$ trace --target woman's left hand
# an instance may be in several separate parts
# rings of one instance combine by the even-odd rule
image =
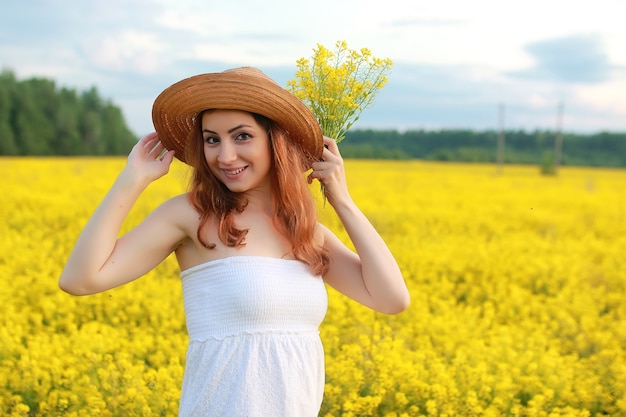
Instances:
[[[308,182],[312,183],[313,179],[317,179],[323,184],[326,197],[331,205],[335,206],[338,202],[350,199],[346,180],[343,159],[339,151],[337,143],[334,139],[324,136],[324,147],[321,160],[312,164],[312,171],[308,177]]]
[[[349,248],[328,228],[320,224],[320,228],[324,234],[324,246],[331,255],[328,272],[324,276],[324,281],[347,296],[379,312],[390,314],[396,314],[406,309],[410,301],[410,296],[401,271],[392,253],[378,232],[352,199],[349,193],[344,168],[344,164],[336,142],[332,139],[324,137],[325,148],[322,154],[322,159],[312,164],[312,171],[308,177],[310,183],[315,177],[321,182],[328,201],[332,206],[350,239],[355,251]]]

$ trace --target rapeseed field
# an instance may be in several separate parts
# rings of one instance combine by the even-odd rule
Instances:
[[[352,195],[380,232],[399,260],[412,295],[412,305],[397,317],[374,313],[330,290],[330,309],[321,330],[327,357],[327,380],[321,416],[577,416],[626,416],[626,170],[562,168],[558,176],[541,176],[538,167],[508,166],[497,176],[495,166],[427,163],[416,161],[350,161],[345,161]],[[74,297],[59,291],[56,281],[79,232],[125,163],[125,158],[0,158],[3,191],[0,196],[0,378],[0,416],[176,416],[187,341],[178,268],[172,257],[138,282],[90,297]],[[151,185],[131,213],[125,228],[132,227],[163,200],[184,191],[188,174],[182,164],[175,164],[170,175]],[[345,235],[330,207],[320,203],[320,218],[344,239]]]

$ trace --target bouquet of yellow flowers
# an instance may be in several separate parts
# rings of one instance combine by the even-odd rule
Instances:
[[[321,126],[323,134],[339,142],[344,139],[346,133],[358,119],[362,111],[372,105],[376,94],[388,81],[386,74],[390,71],[393,64],[390,58],[382,59],[373,57],[369,49],[363,48],[359,51],[348,49],[346,41],[338,41],[334,53],[318,43],[311,60],[304,58],[297,59],[297,70],[295,79],[288,81],[287,88],[298,98],[308,106],[317,118]]]

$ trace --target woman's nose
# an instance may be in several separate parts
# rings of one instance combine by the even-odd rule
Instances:
[[[222,141],[220,145],[220,151],[218,157],[218,161],[224,163],[229,163],[235,161],[237,157],[236,151],[234,145],[226,141]]]

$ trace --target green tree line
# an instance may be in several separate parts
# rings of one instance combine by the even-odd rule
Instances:
[[[32,78],[18,81],[12,71],[4,69],[0,74],[0,155],[11,156],[87,155],[118,155],[128,153],[137,139],[127,126],[120,109],[111,102],[101,98],[95,87],[82,92],[65,88],[58,88],[53,80],[41,78]]]
[[[402,133],[392,130],[350,130],[339,146],[344,157],[359,158],[414,159],[440,161],[489,162],[497,162],[497,131],[449,130],[426,131],[422,130],[410,130]],[[562,133],[561,157],[560,164],[573,166],[626,167],[626,133],[599,132],[592,134]],[[504,162],[512,164],[543,164],[554,158],[557,132],[551,131],[537,130],[533,131],[512,130],[504,132]]]
[[[81,92],[71,89],[57,87],[54,81],[42,78],[17,80],[13,72],[5,69],[0,74],[0,156],[126,155],[138,139],[127,126],[121,110],[111,102],[100,98],[96,87]],[[438,161],[497,162],[498,131],[452,130],[410,130],[406,131],[354,129],[349,131],[340,145],[343,156],[347,158],[396,159],[418,159]],[[620,167],[626,167],[626,133],[601,132],[593,134],[563,133],[560,165]],[[554,157],[556,132],[539,130],[531,131],[512,130],[504,132],[504,164],[544,164]]]

